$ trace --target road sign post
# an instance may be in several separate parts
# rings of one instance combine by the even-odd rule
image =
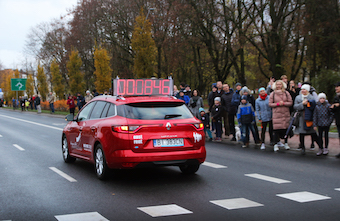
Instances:
[[[14,91],[25,91],[26,89],[26,83],[27,79],[19,78],[12,78],[11,81],[11,90]]]

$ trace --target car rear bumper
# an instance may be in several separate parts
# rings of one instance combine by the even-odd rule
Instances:
[[[131,168],[135,167],[140,164],[151,163],[155,165],[178,165],[187,163],[195,160],[199,163],[204,163],[206,156],[206,151],[205,146],[202,146],[198,149],[194,150],[178,151],[167,152],[145,153],[137,153],[130,150],[120,150],[114,151],[111,155],[107,156],[107,164],[109,168]]]

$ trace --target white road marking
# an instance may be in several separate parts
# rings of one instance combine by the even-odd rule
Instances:
[[[59,221],[80,221],[78,220],[85,221],[110,221],[104,217],[97,212],[90,212],[86,213],[78,213],[76,214],[60,215],[54,217]]]
[[[25,149],[16,144],[14,144],[12,145],[21,151],[25,151]]]
[[[18,118],[16,118],[4,115],[0,115],[1,117],[5,117],[11,119],[24,122],[27,123],[33,124],[36,125],[45,127],[61,131],[63,131],[63,129],[61,128],[56,127],[43,124],[38,123],[31,121],[25,120]]]
[[[217,164],[212,163],[205,161],[202,165],[214,168],[227,168],[227,166],[225,166]]]
[[[317,194],[312,193],[310,192],[305,191],[301,192],[297,192],[284,194],[277,194],[277,196],[288,199],[294,201],[302,203],[314,201],[321,200],[331,199],[331,197],[329,197]]]
[[[190,214],[194,212],[192,212],[179,206],[175,204],[171,204],[167,205],[154,206],[144,207],[140,207],[136,208],[144,212],[153,217],[170,216],[175,215]]]
[[[340,188],[335,188],[335,190],[340,191]]]
[[[0,137],[4,137],[1,135],[0,133]]]
[[[244,198],[235,198],[233,199],[215,200],[210,202],[216,205],[220,206],[229,210],[246,208],[257,207],[264,206],[264,205]]]
[[[253,174],[246,174],[244,175],[250,177],[263,180],[276,183],[278,184],[287,183],[291,183],[291,181],[289,181],[281,179],[268,176],[255,173]]]
[[[50,169],[58,174],[64,178],[71,182],[77,182],[77,180],[75,179],[63,172],[54,167],[49,167],[49,169]]]

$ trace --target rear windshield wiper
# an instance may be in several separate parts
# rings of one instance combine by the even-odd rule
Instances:
[[[183,116],[180,114],[168,114],[170,115],[165,115],[164,119],[166,119],[178,117]]]

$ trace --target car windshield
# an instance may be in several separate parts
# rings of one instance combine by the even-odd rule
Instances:
[[[185,119],[192,118],[193,116],[190,111],[184,103],[174,102],[152,102],[148,103],[134,103],[125,105],[121,105],[117,106],[118,115],[128,118],[133,119],[152,120],[171,119]]]

